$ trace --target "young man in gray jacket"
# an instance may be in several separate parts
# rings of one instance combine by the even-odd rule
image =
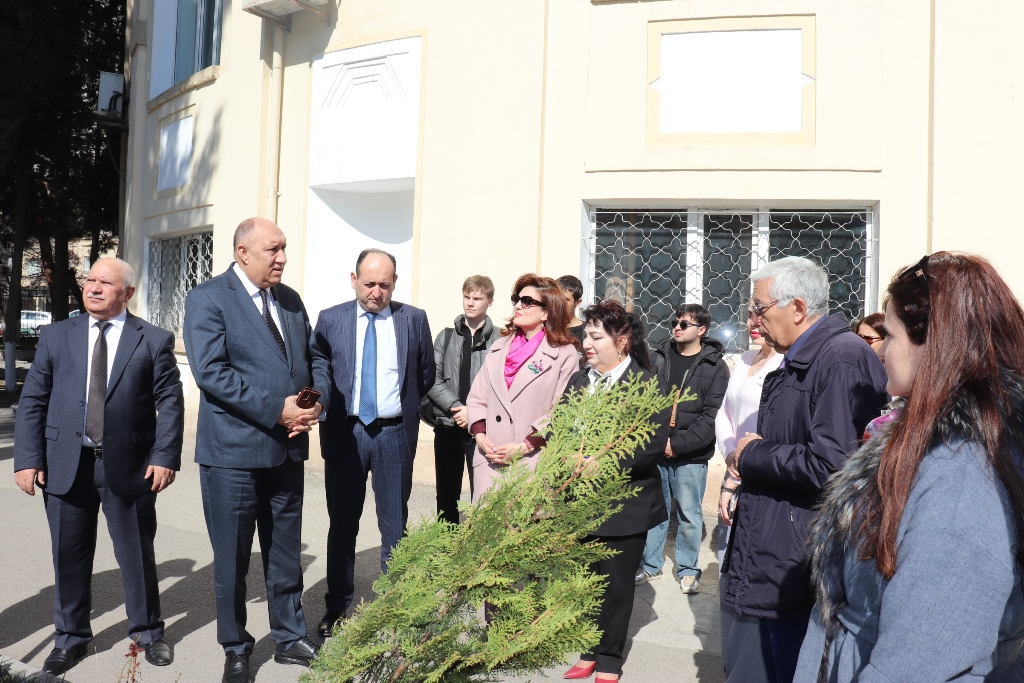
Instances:
[[[476,444],[468,431],[466,401],[473,381],[482,366],[489,347],[500,335],[500,330],[492,324],[486,310],[493,304],[494,286],[489,277],[476,275],[467,278],[463,284],[463,314],[456,317],[453,327],[446,328],[437,335],[434,345],[436,379],[425,400],[424,416],[434,424],[434,449],[436,480],[437,510],[442,518],[455,524],[459,522],[458,502],[462,488],[464,461],[469,472],[472,487],[472,462]]]

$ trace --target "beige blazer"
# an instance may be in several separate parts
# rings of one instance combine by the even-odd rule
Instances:
[[[469,425],[484,419],[488,436],[496,446],[523,442],[528,435],[545,427],[553,406],[560,398],[570,378],[579,368],[578,352],[573,345],[554,347],[545,338],[529,361],[520,368],[509,388],[505,386],[504,365],[512,335],[501,337],[490,347],[482,368],[474,380],[467,401]],[[492,464],[477,447],[473,463],[473,503],[489,488],[501,467]],[[525,457],[535,467],[539,449]]]

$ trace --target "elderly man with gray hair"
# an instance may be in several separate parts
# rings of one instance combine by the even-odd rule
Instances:
[[[808,527],[823,488],[830,476],[842,467],[848,454],[856,449],[868,422],[879,415],[886,401],[886,374],[878,357],[850,329],[845,319],[828,315],[829,279],[821,266],[805,258],[787,257],[771,262],[753,274],[753,314],[762,337],[784,357],[779,369],[769,374],[765,380],[758,417],[758,434],[747,434],[727,460],[728,474],[723,488],[743,488],[734,520],[732,538],[723,563],[722,602],[739,616],[757,619],[760,639],[731,639],[724,633],[726,643],[750,643],[760,651],[723,653],[729,678],[731,665],[761,655],[770,682],[791,682],[814,599],[810,584],[807,541]]]

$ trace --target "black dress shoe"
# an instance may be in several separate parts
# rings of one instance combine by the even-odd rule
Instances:
[[[173,661],[173,652],[170,646],[164,640],[160,639],[144,644],[145,655],[146,661],[155,666],[165,666],[170,665]]]
[[[317,655],[319,648],[314,642],[307,637],[304,637],[283,648],[282,644],[278,644],[274,657],[275,662],[283,664],[292,664],[305,666],[309,666],[314,657]]]
[[[241,653],[226,653],[226,656],[222,683],[250,683],[249,652]]]
[[[321,619],[317,627],[317,632],[322,640],[330,637],[336,625],[343,620],[347,618],[347,612],[339,612],[328,610]]]
[[[55,647],[48,656],[44,662],[42,670],[54,676],[59,676],[72,668],[87,655],[87,645],[84,644],[77,647],[68,649],[59,648]]]

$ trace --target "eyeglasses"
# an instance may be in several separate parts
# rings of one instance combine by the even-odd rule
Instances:
[[[930,256],[925,254],[918,263],[903,270],[898,277],[899,280],[914,278],[919,279],[922,284],[926,305],[930,305],[930,290],[926,268],[929,263]]]
[[[869,344],[872,344],[884,340],[886,336],[884,336],[857,335]]]
[[[691,327],[701,327],[698,323],[691,322],[686,320],[676,320],[669,323],[670,329],[674,329],[676,327],[680,327],[683,331]]]
[[[751,311],[758,317],[763,317],[764,313],[773,306],[779,303],[779,300],[774,300],[764,305],[760,304],[753,304],[751,307]]]
[[[511,297],[512,305],[521,304],[523,309],[538,306],[542,308],[546,308],[546,305],[541,301],[526,295],[521,296],[519,295],[514,295]]]

